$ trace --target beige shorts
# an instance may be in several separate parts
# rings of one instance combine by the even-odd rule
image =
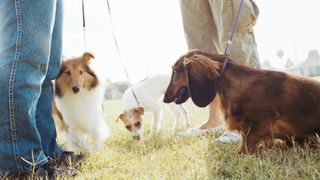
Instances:
[[[232,29],[232,25],[239,7],[240,0],[180,0],[180,4],[185,34],[189,49],[198,49],[209,52],[223,54],[228,40],[229,35]],[[253,28],[256,23],[259,13],[258,7],[256,5],[253,0],[245,0],[243,6],[237,26],[236,32],[234,35],[232,44],[230,48],[230,52],[229,56],[234,60],[244,65],[247,65],[256,68],[260,68],[259,58],[254,37]]]

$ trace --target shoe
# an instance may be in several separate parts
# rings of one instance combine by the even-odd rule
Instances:
[[[42,179],[55,180],[59,175],[59,177],[64,176],[73,177],[77,175],[78,174],[78,170],[74,168],[70,167],[58,167],[49,162],[37,168],[36,168],[34,172],[24,173],[26,174],[21,174],[17,175],[13,174],[5,177],[5,179]]]
[[[60,167],[62,165],[68,166],[72,166],[80,164],[84,157],[84,155],[80,154],[75,154],[74,152],[70,151],[63,151],[59,157],[55,158],[50,158],[50,162],[58,167]]]
[[[215,140],[216,141],[226,144],[231,142],[235,142],[240,141],[240,136],[238,134],[231,132],[227,132],[225,131],[220,137]]]
[[[212,135],[220,131],[223,131],[225,129],[223,125],[219,125],[219,126],[213,128],[205,129],[192,128],[187,130],[188,131],[178,132],[176,134],[177,136],[192,137],[200,136],[205,135]]]
[[[74,168],[70,167],[58,167],[49,162],[44,165],[39,167],[36,171],[35,176],[36,178],[40,178],[52,180],[56,179],[57,176],[75,176],[78,174],[78,170]]]
[[[21,174],[9,174],[5,176],[5,179],[47,179],[52,180],[56,179],[57,176],[75,176],[78,174],[78,170],[74,168],[69,166],[67,167],[60,167],[60,165],[64,164],[69,156],[70,159],[71,152],[63,152],[57,159],[49,158],[49,161],[45,164],[36,168],[35,171]]]

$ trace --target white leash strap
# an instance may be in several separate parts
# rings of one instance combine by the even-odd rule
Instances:
[[[125,72],[128,82],[130,82],[130,80],[129,75],[125,66],[122,60],[120,51],[117,40],[114,28],[112,21],[112,16],[109,0],[106,0],[108,12],[109,14],[109,18],[112,34],[115,46],[116,46],[117,52],[119,56],[121,64],[122,67],[124,72]],[[138,105],[139,108],[140,106],[140,102],[139,102],[137,97],[133,89],[131,87],[131,90],[136,101]]]

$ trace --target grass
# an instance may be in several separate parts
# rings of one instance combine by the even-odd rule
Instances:
[[[155,137],[150,136],[150,114],[146,114],[145,119],[145,137],[139,142],[133,141],[129,134],[121,122],[115,123],[116,118],[121,111],[121,100],[108,100],[105,104],[105,110],[107,114],[106,118],[111,130],[111,136],[105,143],[106,149],[102,152],[98,153],[86,158],[84,164],[79,167],[80,175],[75,179],[91,179],[95,178],[100,179],[184,179],[195,179],[207,176],[207,171],[205,158],[208,152],[208,144],[212,138],[209,137],[185,138],[176,137],[172,129],[173,124],[171,115],[166,108],[160,134]],[[203,121],[207,114],[207,109],[201,109],[193,107],[195,110],[189,112],[194,126]],[[191,105],[188,103],[188,110]]]
[[[105,148],[102,152],[96,153],[85,158],[81,165],[77,167],[80,172],[75,178],[63,177],[59,179],[115,179],[119,180],[138,179],[175,179],[179,180],[200,179],[298,179],[320,179],[320,154],[319,147],[314,149],[297,147],[289,148],[281,146],[272,148],[257,154],[251,155],[241,155],[234,153],[239,143],[223,144],[213,141],[220,135],[196,137],[179,137],[175,136],[172,130],[172,119],[170,114],[166,108],[160,134],[156,137],[150,136],[150,114],[146,114],[145,119],[146,124],[145,129],[145,137],[139,142],[133,141],[124,127],[121,122],[115,123],[116,118],[121,111],[121,100],[109,100],[105,102],[106,119],[111,130],[111,136],[105,143]],[[194,106],[191,102],[187,102],[187,107],[191,121],[193,126],[197,125],[207,118],[208,114],[207,108],[202,109]]]
[[[116,118],[121,110],[121,100],[109,100],[105,102],[105,109],[107,114],[106,119],[112,131],[112,135],[106,142],[104,151],[86,158],[81,166],[79,166],[80,174],[74,179],[184,179],[285,179],[320,179],[320,152],[318,148],[313,149],[297,147],[290,148],[274,147],[266,151],[253,155],[241,155],[234,153],[239,143],[223,144],[213,141],[219,134],[213,136],[191,137],[176,137],[171,129],[172,127],[172,119],[170,114],[166,108],[163,123],[160,133],[157,137],[150,137],[150,115],[146,113],[145,137],[139,142],[133,141],[126,130],[121,123],[115,123]],[[187,106],[191,120],[193,125],[197,125],[207,118],[208,110],[195,107],[191,102],[187,102]]]

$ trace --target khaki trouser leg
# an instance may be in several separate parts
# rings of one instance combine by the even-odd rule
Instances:
[[[240,14],[239,21],[237,25],[236,32],[234,35],[233,40],[231,47],[229,56],[234,60],[241,64],[249,66],[256,68],[260,68],[259,58],[258,54],[255,40],[253,32],[253,27],[257,20],[259,13],[258,9],[254,2],[250,0],[245,0]],[[209,0],[209,2],[213,18],[217,27],[219,40],[223,48],[225,48],[230,34],[232,30],[232,26],[240,4],[240,0],[226,0],[222,1],[216,0]]]
[[[205,51],[223,54],[230,33],[232,29],[232,25],[239,6],[240,0],[180,0],[181,11],[186,38],[189,49],[194,49],[196,48]],[[245,0],[245,1],[240,17],[236,32],[233,39],[233,42],[229,56],[234,60],[241,64],[250,66],[256,68],[260,67],[256,45],[253,32],[253,26],[255,25],[259,12],[257,7],[252,0]],[[218,121],[218,108],[220,105],[218,98],[215,98],[209,106],[210,113],[208,121],[201,125],[199,128],[204,129],[216,126]]]
[[[196,48],[204,51],[222,54],[226,45],[230,33],[232,29],[232,25],[239,7],[240,0],[180,0],[181,11],[182,13],[183,25],[189,49],[194,49]],[[253,32],[253,26],[255,25],[259,12],[257,7],[252,0],[245,0],[240,16],[239,22],[233,40],[230,53],[230,57],[241,64],[250,66],[256,68],[260,68],[259,58],[256,46],[256,44]]]
[[[222,47],[218,37],[217,30],[212,14],[208,0],[180,0],[180,4],[185,35],[189,49],[199,49],[207,52],[218,53],[220,54],[223,53],[223,47]]]

